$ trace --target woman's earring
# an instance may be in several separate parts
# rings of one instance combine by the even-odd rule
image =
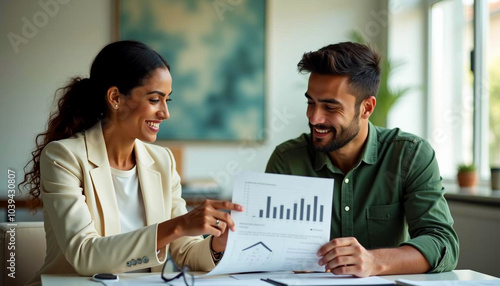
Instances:
[[[116,103],[114,107],[115,107],[116,110],[118,107],[118,105]]]

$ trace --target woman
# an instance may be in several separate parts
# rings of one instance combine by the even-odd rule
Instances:
[[[39,135],[44,138],[33,153],[32,170],[26,174],[24,185],[31,184],[30,193],[39,206],[42,201],[47,242],[47,254],[44,265],[30,283],[39,284],[41,274],[76,273],[87,276],[102,272],[118,273],[132,271],[160,271],[169,250],[178,265],[187,265],[194,270],[210,271],[221,257],[227,241],[228,228],[234,231],[234,224],[229,215],[219,209],[242,211],[242,207],[227,201],[206,201],[188,214],[181,193],[181,185],[172,154],[168,149],[142,142],[155,142],[161,121],[169,118],[167,102],[171,101],[172,83],[169,66],[160,55],[142,43],[131,41],[121,41],[107,45],[97,56],[92,65],[89,78],[75,78],[65,87],[56,112],[52,115],[46,132]],[[201,238],[201,234],[212,234],[206,239]]]

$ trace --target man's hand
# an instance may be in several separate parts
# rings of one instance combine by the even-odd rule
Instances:
[[[325,265],[325,270],[329,270],[334,274],[340,275],[341,274],[350,274],[359,277],[365,277],[378,274],[376,270],[376,264],[374,255],[363,247],[354,237],[346,237],[344,238],[337,238],[332,240],[320,248],[317,254],[321,258],[318,263],[322,266]]]
[[[404,245],[396,248],[386,248],[370,250],[366,250],[354,237],[346,237],[344,238],[337,238],[332,240],[320,248],[317,254],[321,258],[318,263],[334,274],[348,274],[360,277],[364,277],[376,275],[405,274],[424,273],[430,270],[431,266],[421,252],[412,246],[408,245]]]

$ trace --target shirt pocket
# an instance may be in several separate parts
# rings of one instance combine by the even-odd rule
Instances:
[[[393,204],[367,207],[367,225],[370,244],[369,248],[371,249],[385,247],[397,247],[400,243],[405,242],[406,234],[403,211],[403,204],[399,202]]]

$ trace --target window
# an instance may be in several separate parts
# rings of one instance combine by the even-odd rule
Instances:
[[[429,69],[430,141],[435,149],[443,177],[451,179],[455,177],[457,164],[474,162],[479,168],[482,179],[489,179],[489,165],[500,165],[500,0],[462,0],[444,0],[433,3],[429,8]]]
[[[487,50],[487,59],[489,75],[489,158],[489,163],[493,166],[500,166],[500,0],[495,1],[490,1],[488,6],[489,26],[489,30]]]

